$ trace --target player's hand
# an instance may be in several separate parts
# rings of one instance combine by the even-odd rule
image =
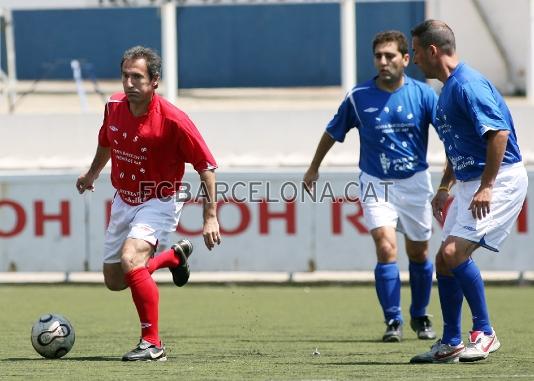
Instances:
[[[473,218],[478,220],[485,218],[489,214],[490,210],[490,205],[492,197],[492,191],[491,187],[480,187],[474,195],[469,207],[468,210],[471,210]]]
[[[97,176],[93,176],[88,173],[84,174],[77,178],[76,184],[76,188],[80,194],[82,194],[87,190],[89,190],[94,191],[95,187],[94,186],[94,181],[96,180]]]
[[[318,171],[310,167],[306,172],[304,176],[303,181],[304,188],[307,192],[311,194],[312,193],[315,186],[315,184],[319,177],[319,175]]]
[[[449,193],[445,190],[438,190],[436,194],[432,200],[431,203],[433,214],[437,221],[443,224],[444,220],[444,211],[447,201],[449,197]]]
[[[203,227],[203,236],[206,247],[211,251],[215,246],[215,244],[220,245],[221,241],[221,236],[218,222],[216,217],[211,217],[206,219],[205,219]]]

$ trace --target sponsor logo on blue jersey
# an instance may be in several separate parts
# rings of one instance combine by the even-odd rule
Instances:
[[[434,117],[437,97],[432,89],[428,86],[405,76],[405,81],[403,86],[392,93],[381,90],[375,84],[374,79],[354,88],[347,96],[340,106],[337,113],[328,125],[326,131],[334,139],[340,142],[344,141],[346,135],[353,127],[358,130],[360,139],[360,150],[359,165],[361,170],[373,176],[383,179],[401,179],[411,177],[414,173],[427,169],[428,165],[426,160],[428,137],[428,128]]]

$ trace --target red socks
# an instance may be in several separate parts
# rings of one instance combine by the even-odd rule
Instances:
[[[141,335],[144,340],[158,346],[160,345],[160,341],[158,329],[158,316],[159,292],[156,284],[147,269],[145,267],[132,270],[125,275],[125,282],[129,285],[131,292],[139,317],[141,325]]]
[[[158,254],[150,258],[147,263],[146,267],[149,273],[151,274],[155,271],[161,268],[168,267],[175,267],[180,265],[179,258],[175,254],[174,249],[169,249]]]
[[[132,270],[125,275],[125,279],[126,283],[130,288],[133,300],[137,310],[141,324],[141,335],[143,339],[151,343],[159,346],[160,342],[158,328],[158,316],[159,292],[156,284],[151,276],[152,273],[158,269],[165,267],[175,267],[180,265],[179,259],[175,254],[173,249],[169,249],[154,256],[149,259],[145,268],[140,268]]]

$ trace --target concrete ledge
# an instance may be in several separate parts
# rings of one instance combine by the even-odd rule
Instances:
[[[374,273],[370,271],[354,271],[350,272],[344,271],[290,272],[196,272],[192,273],[189,283],[196,284],[225,284],[229,283],[242,284],[323,284],[327,283],[340,284],[365,284],[374,282]],[[5,272],[0,274],[0,284],[56,284],[60,283],[85,284],[103,284],[103,275],[99,272]],[[534,271],[505,271],[501,272],[489,271],[482,271],[482,275],[486,283],[534,284]],[[172,277],[170,273],[162,270],[154,273],[154,279],[160,284],[172,283]],[[401,272],[400,276],[403,283],[407,283],[409,278],[408,272]]]
[[[316,272],[298,272],[292,273],[291,280],[296,283],[306,283],[329,282],[351,283],[355,283],[362,282],[360,283],[374,282],[374,273],[371,271],[357,271],[353,272],[341,271],[318,271]],[[401,280],[404,278],[408,279],[408,274],[401,273]]]
[[[190,281],[192,283],[286,283],[290,281],[290,273],[284,272],[195,272],[191,274]]]
[[[58,272],[37,272],[29,273],[9,272],[0,273],[0,283],[60,283],[66,281],[66,273]]]

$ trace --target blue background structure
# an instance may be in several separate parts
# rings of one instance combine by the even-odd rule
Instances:
[[[337,86],[341,83],[340,64],[340,19],[339,4],[321,4],[187,7],[178,8],[177,17],[179,60],[178,79],[180,88],[217,87]],[[17,61],[17,74],[19,79],[71,79],[70,59],[81,60],[84,77],[95,77],[99,79],[119,79],[119,62],[124,50],[136,44],[150,46],[161,52],[161,22],[158,8],[102,9],[17,11],[13,12]],[[388,29],[399,29],[409,36],[410,28],[424,19],[424,2],[408,2],[356,3],[358,81],[363,81],[376,74],[372,62],[371,40],[377,32]],[[407,73],[422,80],[421,73],[411,64]],[[2,51],[2,64],[5,68],[5,52]]]

